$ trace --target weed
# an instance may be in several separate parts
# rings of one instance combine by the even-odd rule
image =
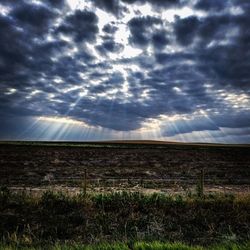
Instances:
[[[38,243],[72,241],[81,242],[86,244],[90,243],[122,241],[174,241],[178,240],[190,244],[199,244],[203,245],[212,244],[224,240],[234,242],[243,242],[249,240],[250,222],[250,198],[246,196],[242,198],[229,195],[207,195],[201,199],[196,196],[192,197],[182,196],[170,196],[158,193],[147,195],[141,193],[117,192],[92,195],[88,193],[86,197],[82,194],[71,196],[58,192],[47,191],[39,198],[21,194],[16,194],[5,190],[0,192],[0,200],[5,202],[0,204],[0,234],[5,243],[19,243],[25,246],[32,246]]]

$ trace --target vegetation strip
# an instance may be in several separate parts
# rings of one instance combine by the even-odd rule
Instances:
[[[154,241],[169,242],[179,241],[189,245],[199,245],[206,246],[226,241],[242,243],[250,241],[250,195],[235,197],[231,195],[211,195],[200,198],[196,196],[170,196],[159,194],[147,195],[139,193],[129,193],[125,192],[94,195],[79,194],[72,197],[62,193],[45,192],[41,197],[33,197],[26,194],[19,194],[11,193],[7,188],[2,188],[0,194],[0,233],[4,244],[18,243],[22,246],[35,246],[35,245],[69,241],[84,244],[96,244],[102,242],[132,242],[143,241],[150,242]]]
[[[0,250],[12,250],[17,249],[30,250],[34,249],[41,250],[39,249],[56,250],[230,250],[228,249],[235,250],[250,250],[250,242],[244,244],[226,243],[218,245],[214,245],[209,247],[194,246],[190,246],[180,243],[173,243],[151,242],[136,242],[131,244],[127,243],[116,243],[112,244],[104,243],[96,245],[91,245],[73,244],[69,245],[65,244],[61,244],[49,245],[41,247],[24,247],[17,245],[8,245],[4,244],[0,245]]]

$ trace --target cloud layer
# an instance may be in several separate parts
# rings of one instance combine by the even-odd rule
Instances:
[[[206,131],[219,131],[223,128],[236,129],[239,135],[239,128],[245,136],[249,136],[250,118],[249,106],[250,80],[250,3],[246,0],[231,0],[223,1],[201,0],[194,1],[178,0],[144,0],[80,1],[74,6],[73,1],[59,0],[33,1],[29,0],[11,1],[2,0],[0,4],[0,115],[2,120],[0,138],[15,137],[13,121],[21,120],[18,133],[28,126],[21,122],[31,118],[46,117],[67,117],[73,120],[82,121],[90,127],[108,129],[114,133],[135,131],[139,131],[147,128],[156,129],[156,121],[161,130],[161,136],[165,138],[187,133]]]

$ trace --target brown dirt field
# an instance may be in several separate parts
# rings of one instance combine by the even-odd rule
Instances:
[[[0,143],[0,185],[4,186],[13,187],[17,189],[21,187],[38,188],[56,187],[77,190],[82,182],[85,168],[87,169],[88,181],[88,188],[92,187],[93,190],[100,191],[104,188],[121,190],[125,189],[134,191],[143,190],[149,192],[153,190],[160,191],[180,191],[193,190],[198,178],[201,169],[204,168],[205,172],[205,185],[208,190],[213,191],[248,192],[250,187],[250,146],[234,146],[198,144],[179,144],[172,143],[164,144],[160,144],[148,142],[143,144],[129,143],[113,143],[108,142],[100,144],[94,143],[87,146],[81,146],[76,143],[72,146],[62,145],[54,145],[48,146],[41,143],[30,145],[23,143],[18,144]]]

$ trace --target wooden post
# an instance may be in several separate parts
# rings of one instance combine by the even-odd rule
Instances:
[[[84,191],[84,195],[86,198],[87,190],[87,171],[85,167],[84,172],[84,188],[83,186],[84,190],[82,191]]]
[[[140,184],[143,189],[144,187],[144,185],[143,178],[140,179]]]
[[[204,196],[204,168],[202,168],[200,173],[199,188],[199,194],[198,194],[200,197],[201,198],[205,197]]]

